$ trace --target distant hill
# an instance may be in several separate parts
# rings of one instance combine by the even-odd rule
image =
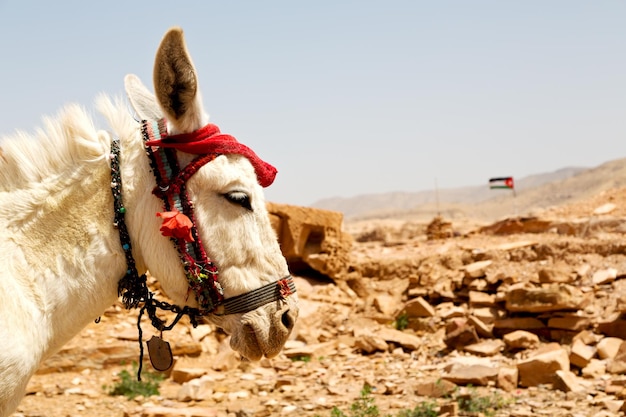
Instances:
[[[525,215],[534,210],[575,202],[584,199],[608,189],[626,187],[626,158],[608,162],[594,168],[568,167],[553,172],[533,175],[515,180],[516,197],[510,192],[489,190],[487,184],[475,186],[439,190],[439,206],[434,190],[415,192],[395,192],[363,195],[347,198],[330,198],[317,201],[313,207],[343,212],[346,219],[391,218],[431,218],[439,213],[445,217],[454,218],[464,217],[490,221],[504,217],[519,215]]]

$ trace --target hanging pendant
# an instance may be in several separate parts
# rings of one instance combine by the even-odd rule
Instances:
[[[163,339],[155,335],[147,343],[150,360],[153,368],[159,371],[166,371],[172,367],[173,363],[173,357],[169,342],[164,341]]]

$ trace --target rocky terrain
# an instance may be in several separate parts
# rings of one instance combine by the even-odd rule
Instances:
[[[577,203],[533,211],[533,217],[514,217],[482,224],[462,219],[431,218],[424,222],[397,218],[347,222],[341,227],[341,214],[270,205],[274,224],[295,276],[302,311],[293,335],[280,356],[255,363],[244,361],[228,347],[228,337],[208,323],[194,328],[185,320],[163,337],[171,343],[176,362],[160,386],[160,394],[132,399],[106,394],[125,370],[132,372],[131,363],[138,360],[137,312],[114,305],[42,366],[29,385],[28,392],[13,417],[58,416],[198,417],[293,416],[330,416],[334,406],[348,414],[366,384],[371,390],[369,396],[383,415],[396,415],[423,403],[440,415],[563,416],[622,416],[626,391],[626,318],[626,188],[605,190]],[[467,410],[467,404],[483,405],[489,399],[491,408]],[[144,319],[144,341],[154,333]],[[146,358],[143,372],[152,370]]]

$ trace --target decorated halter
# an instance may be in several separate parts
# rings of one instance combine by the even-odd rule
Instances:
[[[188,315],[193,326],[197,326],[197,317],[210,314],[224,315],[249,312],[270,302],[285,299],[296,291],[292,277],[288,276],[239,296],[225,299],[218,278],[218,268],[208,257],[199,235],[194,218],[193,207],[186,189],[186,183],[200,168],[222,154],[238,154],[247,158],[254,167],[259,184],[266,188],[273,182],[277,171],[273,166],[263,161],[248,147],[236,141],[234,137],[221,133],[217,126],[210,124],[192,133],[168,136],[165,119],[155,121],[142,121],[141,131],[156,183],[153,193],[163,201],[164,211],[156,214],[163,219],[160,233],[170,238],[177,250],[189,285],[189,291],[197,300],[198,308],[180,307],[155,300],[146,285],[146,275],[139,276],[134,261],[130,239],[124,219],[126,210],[123,204],[121,177],[119,163],[120,148],[118,139],[113,140],[111,150],[111,185],[114,198],[115,218],[114,224],[118,229],[128,268],[125,275],[118,283],[118,290],[126,307],[133,308],[143,304],[138,320],[140,351],[143,356],[140,320],[145,309],[154,327],[161,331],[171,330],[183,315]],[[199,155],[181,170],[178,162],[176,150]],[[156,316],[156,308],[172,311],[178,315],[169,326]]]

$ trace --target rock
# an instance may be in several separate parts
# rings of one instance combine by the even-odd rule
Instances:
[[[434,317],[436,314],[435,310],[425,299],[421,297],[417,297],[408,301],[404,306],[402,310],[407,314],[409,318],[420,317]]]
[[[486,340],[480,342],[465,346],[464,350],[470,353],[480,356],[493,356],[499,353],[504,347],[504,342],[499,339],[492,339]]]
[[[472,365],[468,366],[455,366],[449,371],[442,375],[442,379],[452,382],[459,385],[467,385],[469,384],[477,386],[487,386],[489,382],[495,382],[498,374],[498,368],[481,365]]]
[[[556,267],[554,268],[544,268],[539,270],[538,273],[539,283],[569,283],[574,281],[576,277],[572,272],[564,267]]]
[[[490,307],[480,307],[478,308],[473,308],[471,314],[472,316],[477,318],[482,321],[486,325],[490,325],[494,324],[497,319],[501,318],[500,310]]]
[[[373,305],[383,314],[389,316],[394,316],[398,311],[400,305],[400,298],[393,296],[389,294],[379,294],[374,296]]]
[[[498,371],[496,382],[496,386],[501,389],[507,392],[510,392],[516,389],[518,385],[519,373],[518,369],[515,367],[500,367]]]
[[[447,396],[453,393],[457,389],[457,385],[452,382],[442,379],[437,378],[429,381],[417,383],[414,387],[415,393],[416,395],[433,398],[439,398]]]
[[[486,260],[484,261],[480,261],[476,262],[466,265],[462,268],[467,278],[477,278],[482,277],[486,275],[486,268],[490,266],[494,262],[490,260]]]
[[[584,303],[587,301],[581,290],[576,287],[565,284],[552,284],[542,287],[518,286],[510,288],[506,295],[506,309],[511,312],[524,312],[535,313],[565,310],[576,310],[584,307]]]
[[[595,285],[600,285],[607,284],[612,282],[616,279],[617,275],[617,269],[611,268],[599,270],[594,273],[592,277],[592,283]]]
[[[597,324],[597,330],[598,332],[610,337],[614,337],[626,340],[626,319],[623,319],[617,316],[605,321]]]
[[[351,236],[342,232],[343,213],[307,207],[296,206],[267,202],[267,206],[273,227],[277,233],[282,252],[293,270],[301,269],[303,263],[322,274],[335,279],[345,278],[350,260],[350,251],[352,244]]]
[[[617,354],[621,345],[624,341],[622,339],[614,337],[606,337],[598,342],[597,347],[597,354],[600,359],[613,359]]]
[[[548,327],[552,329],[558,329],[574,331],[580,331],[589,328],[591,325],[591,321],[588,317],[575,316],[552,317],[548,321]]]
[[[516,349],[533,349],[539,346],[539,340],[538,336],[532,333],[522,330],[518,330],[504,335],[503,340],[509,349],[515,350]]]
[[[355,347],[366,353],[372,353],[376,351],[388,351],[389,346],[384,339],[380,337],[373,334],[363,334],[355,339]]]
[[[469,303],[470,307],[482,307],[486,306],[489,307],[495,305],[495,295],[477,291],[469,291]]]
[[[206,374],[209,370],[202,368],[182,368],[174,367],[171,374],[171,377],[174,382],[181,384],[200,377]]]
[[[613,359],[609,361],[607,367],[607,371],[614,374],[619,374],[626,373],[626,341],[621,343],[619,348]]]
[[[581,340],[577,340],[572,344],[569,359],[570,359],[570,363],[580,368],[583,368],[587,366],[596,353],[596,349],[594,347],[586,345]]]
[[[490,338],[494,336],[493,335],[492,328],[486,324],[478,318],[472,315],[468,319],[468,323],[474,327],[478,336],[486,338]]]
[[[596,379],[601,377],[606,374],[606,361],[602,360],[595,359],[591,359],[587,365],[581,371],[582,376],[586,378],[591,378]]]
[[[213,330],[212,326],[207,324],[200,324],[196,327],[191,327],[189,330],[191,336],[195,341],[200,342],[207,336],[211,334]]]
[[[586,391],[585,387],[581,384],[576,375],[568,370],[557,370],[555,373],[556,378],[555,379],[554,386],[555,388],[565,392],[574,392],[578,393]]]
[[[405,348],[409,350],[417,350],[422,344],[422,340],[418,337],[414,335],[401,331],[389,328],[382,327],[377,333],[378,336],[388,342],[394,343]]]
[[[177,396],[177,400],[182,402],[197,401],[201,401],[210,397],[213,393],[212,385],[214,382],[209,380],[205,380],[201,378],[197,378],[184,383],[182,385],[178,392]]]
[[[458,349],[471,344],[478,342],[478,338],[474,326],[470,325],[466,319],[452,319],[446,326],[446,335],[444,341],[447,347]]]
[[[536,332],[541,331],[545,329],[545,325],[541,321],[536,318],[532,317],[515,317],[504,319],[496,320],[494,324],[493,331],[495,335],[500,335],[512,332],[510,331],[521,330],[532,331]]]
[[[551,343],[536,351],[530,358],[517,362],[517,368],[519,372],[520,381],[520,385],[525,387],[536,386],[542,384],[554,384],[557,370],[569,371],[570,364],[568,352],[556,343]]]
[[[606,203],[594,209],[593,214],[596,215],[600,215],[607,214],[615,210],[616,206],[614,203]]]

